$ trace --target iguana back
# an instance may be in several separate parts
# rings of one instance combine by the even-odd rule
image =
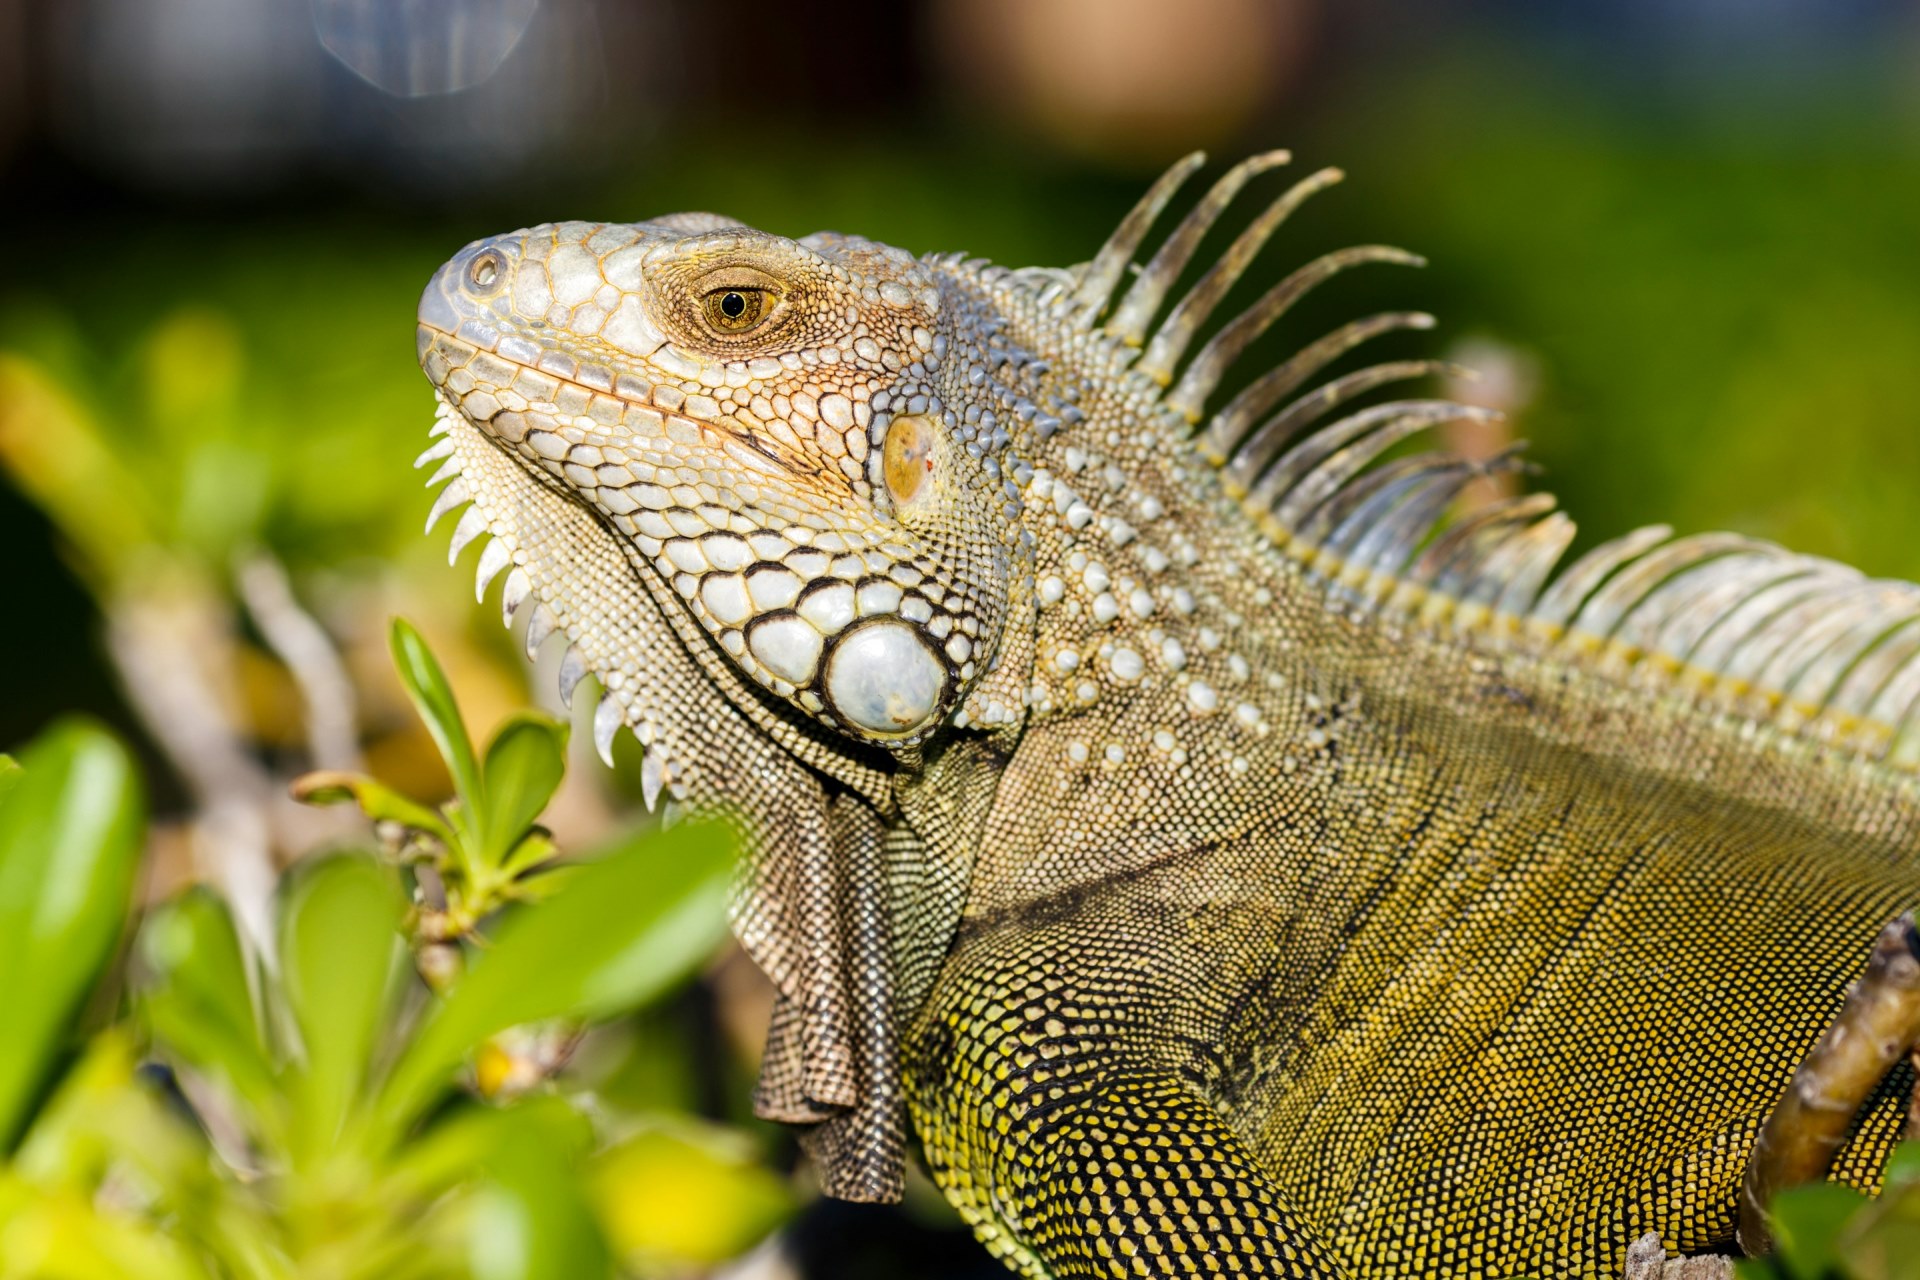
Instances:
[[[743,940],[781,987],[758,1104],[803,1126],[831,1191],[874,1198],[898,1193],[904,1096],[935,1178],[992,1249],[1029,1274],[1609,1274],[1647,1230],[1675,1250],[1727,1245],[1753,1134],[1888,920],[1917,897],[1911,760],[1920,754],[1920,592],[1730,536],[1631,535],[1553,573],[1573,526],[1540,496],[1447,516],[1477,466],[1394,446],[1471,408],[1379,395],[1432,363],[1376,364],[1305,389],[1352,346],[1425,317],[1377,316],[1338,330],[1208,412],[1224,370],[1298,296],[1347,267],[1408,256],[1370,247],[1318,259],[1198,342],[1213,308],[1323,172],[1276,199],[1178,301],[1171,294],[1217,216],[1271,155],[1235,168],[1131,275],[1147,229],[1198,161],[1176,167],[1086,266],[1017,272],[828,235],[787,242],[702,214],[633,225],[561,224],[476,243],[447,265],[422,301],[421,359],[441,392],[449,486],[436,510],[471,501],[455,546],[490,532],[481,580],[508,569],[508,610],[537,595],[532,641],[561,628],[573,643],[566,680],[600,676],[602,741],[631,724],[647,746],[648,787],[736,815],[748,852],[737,918]],[[1895,1133],[1905,1089],[1893,1080],[1867,1109],[1835,1172],[1868,1186]]]

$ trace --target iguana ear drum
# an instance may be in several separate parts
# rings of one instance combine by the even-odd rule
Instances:
[[[889,493],[896,503],[908,503],[921,492],[934,465],[935,426],[928,418],[918,415],[901,415],[890,424],[884,441],[882,453],[883,476]]]
[[[825,665],[822,687],[834,711],[846,722],[875,736],[894,737],[921,729],[939,709],[950,677],[945,663],[911,623],[883,617],[852,630],[839,639]]]

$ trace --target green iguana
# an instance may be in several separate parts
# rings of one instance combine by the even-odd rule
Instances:
[[[1353,265],[1418,261],[1375,245],[1331,253],[1291,273],[1224,325],[1208,321],[1279,224],[1338,173],[1316,173],[1275,199],[1175,298],[1215,220],[1279,152],[1227,172],[1143,261],[1142,242],[1200,157],[1161,178],[1089,264],[1015,270],[828,233],[786,240],[711,214],[546,225],[469,244],[434,277],[419,306],[418,355],[439,396],[435,517],[464,504],[453,552],[486,534],[479,589],[504,570],[508,618],[529,599],[528,648],[564,631],[563,691],[596,677],[601,751],[626,727],[643,743],[646,796],[731,816],[745,847],[736,932],[779,990],[755,1105],[801,1130],[831,1194],[880,1201],[900,1194],[910,1121],[933,1178],[992,1253],[1026,1276],[1618,1275],[1627,1246],[1651,1231],[1673,1252],[1730,1251],[1738,1219],[1754,1243],[1771,1186],[1820,1173],[1870,1188],[1902,1122],[1919,970],[1910,926],[1891,926],[1846,1013],[1821,1040],[1886,922],[1919,898],[1920,591],[1738,536],[1636,531],[1554,572],[1574,528],[1543,494],[1448,514],[1484,465],[1394,446],[1480,409],[1383,390],[1440,370],[1425,360],[1322,373],[1372,336],[1431,324],[1418,313],[1377,314],[1333,331],[1223,401],[1215,392],[1237,357],[1302,295]]]

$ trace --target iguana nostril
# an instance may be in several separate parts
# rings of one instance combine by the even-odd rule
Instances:
[[[464,277],[466,287],[477,296],[487,296],[494,292],[502,282],[505,270],[505,258],[498,250],[487,249],[476,255],[467,268]]]
[[[905,734],[924,726],[938,708],[947,677],[946,667],[911,624],[887,619],[857,628],[836,646],[827,663],[824,685],[835,709],[845,719],[863,729],[879,734]]]

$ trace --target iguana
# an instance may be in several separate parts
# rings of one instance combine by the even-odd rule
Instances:
[[[646,799],[729,816],[745,848],[735,928],[779,990],[755,1105],[800,1128],[830,1194],[883,1201],[901,1193],[910,1121],[932,1177],[991,1252],[1025,1276],[1618,1275],[1627,1245],[1651,1231],[1674,1252],[1730,1250],[1747,1174],[1749,1227],[1772,1182],[1819,1173],[1870,1188],[1901,1122],[1914,1001],[1914,935],[1894,925],[1847,1014],[1821,1039],[1884,924],[1920,897],[1915,770],[1920,754],[1920,591],[1734,535],[1638,530],[1554,571],[1575,530],[1544,494],[1449,513],[1484,465],[1402,443],[1483,409],[1387,392],[1441,366],[1408,359],[1325,373],[1369,338],[1432,323],[1400,311],[1345,324],[1222,397],[1234,361],[1301,296],[1355,265],[1419,261],[1378,245],[1318,257],[1218,326],[1213,313],[1289,213],[1340,175],[1321,171],[1278,195],[1202,270],[1201,245],[1245,185],[1287,158],[1272,152],[1232,168],[1145,254],[1146,238],[1202,158],[1176,164],[1085,265],[1015,270],[828,233],[787,240],[712,214],[546,225],[468,244],[429,283],[419,308],[418,356],[438,395],[434,518],[462,506],[453,552],[485,535],[479,590],[504,571],[504,610],[528,612],[528,651],[564,631],[563,692],[592,675],[604,691],[592,723],[603,754],[624,727],[643,744]]]

